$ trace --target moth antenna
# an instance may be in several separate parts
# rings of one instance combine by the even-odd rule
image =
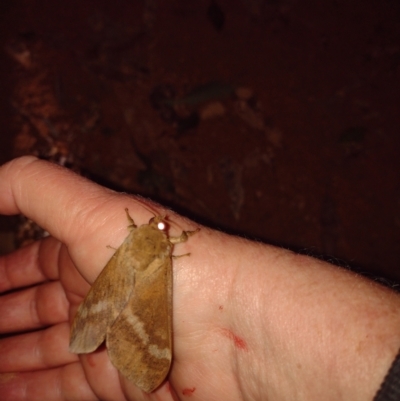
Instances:
[[[167,223],[169,228],[173,228],[178,231],[182,231],[186,230],[182,227],[182,225],[176,223],[178,222],[174,221],[173,216],[171,220],[168,216],[164,214],[163,217],[165,222],[166,221]]]
[[[141,206],[145,206],[143,207],[152,214],[153,214],[154,217],[158,214],[156,213],[146,205],[141,204],[143,205]]]
[[[176,223],[168,219],[168,215],[167,213],[168,211],[164,209],[161,213],[155,211],[150,207],[154,204],[143,197],[140,202],[144,209],[148,211],[153,214],[153,217],[149,220],[154,221],[154,219],[157,219],[158,223],[163,223],[165,227],[161,228],[158,229],[162,230],[167,230],[172,226],[177,229],[182,229]]]
[[[141,203],[140,201],[141,206],[152,214],[153,214],[153,218],[157,216],[161,216],[164,220],[166,218],[166,214],[165,212],[161,213],[161,214],[153,210],[148,203],[151,203],[146,200],[147,199],[142,199]]]

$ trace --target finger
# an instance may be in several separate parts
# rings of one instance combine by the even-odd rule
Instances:
[[[58,276],[57,263],[58,254],[61,243],[52,237],[48,237],[40,241],[35,242],[25,247],[19,249],[7,255],[0,257],[0,293],[17,288],[33,285],[50,279],[55,280]]]
[[[53,324],[63,322],[68,320],[68,308],[69,304],[65,296],[65,293],[59,281],[55,282],[51,282],[16,292],[9,293],[0,297],[0,332],[5,333],[15,332],[34,329]]]
[[[2,401],[41,401],[45,400],[58,401],[91,401],[99,400],[87,382],[82,366],[77,361],[62,367],[40,371],[32,372],[0,374],[0,392]]]
[[[78,356],[68,351],[69,334],[70,326],[66,323],[52,326],[47,329],[11,337],[0,340],[0,395],[2,387],[1,373],[12,372],[29,372],[50,370],[64,366],[80,361]],[[103,400],[125,400],[121,389],[117,371],[110,363],[105,347],[93,354],[81,356],[85,370],[85,379],[92,383],[93,391]],[[27,390],[30,396],[29,384],[31,377],[31,372],[24,375],[19,374],[20,382],[27,386]],[[46,389],[46,393],[51,394],[53,383],[44,383],[45,387],[50,385],[50,389]],[[86,398],[75,398],[79,400],[86,400]],[[77,380],[71,377],[69,381]],[[49,380],[53,380],[53,376],[49,377]],[[43,398],[52,400],[57,398]],[[24,383],[23,378],[28,382]],[[31,400],[27,395],[26,399]]]
[[[38,267],[38,262],[37,255],[40,244],[38,241],[31,244],[5,256],[0,257],[0,293],[16,288],[38,283],[47,280],[43,273]]]
[[[0,213],[7,214],[22,213],[36,222],[53,236],[68,246],[72,257],[78,266],[84,266],[86,277],[93,281],[101,268],[113,252],[105,247],[109,245],[118,247],[127,235],[127,222],[124,210],[127,206],[134,214],[136,223],[141,224],[147,221],[151,213],[143,207],[144,201],[139,201],[135,198],[113,192],[89,181],[59,166],[28,156],[11,161],[0,168]]]
[[[78,361],[79,359],[77,355],[68,352],[69,326],[66,322],[39,331],[8,337],[0,340],[0,372],[16,372],[31,371],[52,368]]]
[[[0,213],[7,214],[13,214],[22,213],[33,220],[43,228],[65,243],[69,242],[71,234],[81,232],[82,225],[78,230],[74,229],[76,221],[75,217],[80,217],[80,224],[85,225],[87,212],[92,206],[91,202],[87,203],[87,199],[105,200],[107,191],[103,188],[57,165],[40,160],[33,157],[28,156],[12,160],[0,168]]]
[[[136,401],[157,400],[162,400],[169,401],[171,396],[171,392],[169,387],[164,385],[151,394],[144,393],[143,391],[123,377],[112,364],[109,358],[105,347],[101,347],[95,352],[88,354],[83,354],[79,357],[85,370],[87,379],[91,383],[96,383],[96,394],[99,395],[101,400],[111,400],[113,401],[126,398],[122,395],[125,394],[127,399]],[[101,378],[106,378],[106,381],[102,382]]]

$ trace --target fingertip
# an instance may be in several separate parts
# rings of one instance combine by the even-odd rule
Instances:
[[[38,160],[35,156],[23,156],[11,160],[0,166],[0,214],[10,215],[17,214],[20,212],[17,205],[16,200],[13,194],[14,190],[13,185],[18,181],[17,178],[26,167],[27,166]]]
[[[87,199],[92,200],[97,197],[102,198],[107,194],[107,190],[67,169],[53,163],[39,159],[33,156],[24,156],[12,160],[0,167],[0,213],[10,215],[20,213],[31,219],[47,231],[54,234],[57,227],[63,227],[64,231],[71,219],[78,216],[82,217],[83,205],[90,207],[91,202],[87,202]]]

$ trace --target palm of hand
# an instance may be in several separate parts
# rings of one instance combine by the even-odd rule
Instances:
[[[23,334],[25,347],[21,351],[21,337],[11,337],[2,340],[0,351],[10,362],[8,368],[3,366],[3,371],[19,372],[20,381],[27,383],[27,394],[34,387],[38,399],[123,400],[137,400],[144,399],[171,400],[196,393],[202,383],[209,381],[203,389],[214,392],[207,395],[207,399],[219,398],[213,384],[219,376],[214,371],[222,369],[223,359],[215,360],[218,344],[210,343],[208,334],[204,327],[212,327],[213,323],[204,313],[205,296],[191,296],[191,302],[186,302],[185,308],[178,308],[175,314],[174,341],[174,362],[167,382],[149,396],[120,376],[109,360],[105,347],[101,347],[93,353],[78,356],[68,352],[70,323],[89,286],[75,267],[66,246],[50,237],[41,242],[22,249],[8,256],[7,265],[12,266],[15,277],[10,276],[10,288],[18,288],[29,285],[35,285],[28,289],[22,289],[13,293],[13,304],[19,304],[19,310],[14,310],[14,320],[9,322],[8,329],[13,332],[40,329],[31,333]],[[22,323],[21,316],[31,315]],[[4,308],[11,308],[11,304],[5,303]],[[19,268],[24,262],[24,272]],[[189,322],[184,316],[190,316]]]

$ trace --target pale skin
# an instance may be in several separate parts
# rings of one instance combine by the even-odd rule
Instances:
[[[400,299],[397,294],[368,280],[318,260],[275,247],[230,236],[204,227],[142,199],[109,191],[66,170],[31,157],[23,157],[0,167],[0,213],[6,215],[22,213],[34,220],[52,236],[0,258],[0,292],[15,291],[0,296],[0,333],[15,333],[0,340],[0,392],[2,400],[80,400],[217,400],[372,400],[400,346]],[[70,324],[87,291],[114,251],[107,246],[118,247],[128,234],[125,207],[138,225],[146,223],[152,215],[149,208],[160,214],[166,213],[171,224],[170,235],[177,236],[183,230],[201,229],[186,242],[176,246],[175,254],[192,253],[187,257],[175,258],[173,264],[173,300],[174,362],[166,383],[148,396],[122,378],[111,364],[104,347],[92,354],[79,356],[68,352]]]

